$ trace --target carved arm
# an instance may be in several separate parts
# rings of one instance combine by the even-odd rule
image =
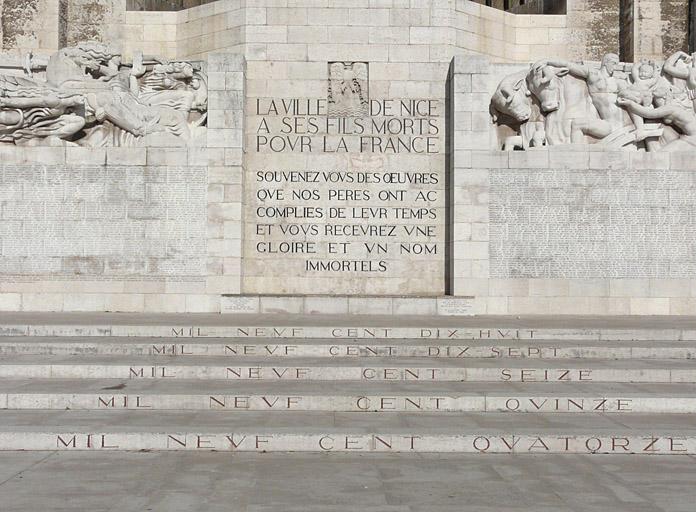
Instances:
[[[670,56],[665,62],[663,66],[663,71],[668,74],[676,78],[687,80],[689,76],[689,71],[685,69],[678,68],[676,63],[683,58],[689,58],[688,54],[682,51],[678,51]]]

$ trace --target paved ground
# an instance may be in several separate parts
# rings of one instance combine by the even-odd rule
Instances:
[[[696,458],[685,456],[670,457],[600,456],[480,456],[330,455],[268,454],[262,455],[210,453],[180,454],[146,453],[100,453],[10,452],[0,454],[0,509],[4,512],[145,512],[421,512],[694,512],[696,508]]]
[[[275,314],[141,314],[119,313],[46,313],[24,312],[0,312],[0,325],[24,324],[43,325],[99,325],[103,324],[118,325],[206,325],[215,326],[238,325],[283,325],[332,326],[343,325],[376,326],[409,326],[508,327],[551,328],[580,328],[653,329],[657,328],[672,329],[696,329],[696,316],[591,316],[569,315],[477,316],[458,317],[446,316],[389,315],[297,315]]]

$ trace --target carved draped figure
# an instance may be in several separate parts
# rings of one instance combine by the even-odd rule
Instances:
[[[193,143],[205,130],[207,103],[207,79],[204,72],[187,62],[168,63],[163,60],[150,57],[144,63],[141,55],[130,64],[124,64],[120,55],[101,43],[87,42],[55,52],[48,60],[45,72],[46,81],[11,75],[0,75],[0,143],[33,144],[45,142],[91,146],[184,145]]]
[[[84,97],[78,94],[62,92],[27,78],[0,75],[0,142],[25,143],[35,139],[53,138],[58,139],[68,139],[81,130],[85,124],[84,118],[78,112],[84,109]]]

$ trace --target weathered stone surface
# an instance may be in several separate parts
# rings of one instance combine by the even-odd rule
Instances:
[[[696,273],[692,258],[696,245],[690,204],[696,201],[690,173],[675,171],[641,170],[565,170],[556,168],[543,170],[515,169],[497,169],[490,172],[490,215],[491,277],[515,277],[583,279],[593,278],[694,278]]]
[[[200,277],[204,275],[206,239],[205,231],[206,215],[205,207],[206,175],[205,168],[124,166],[113,165],[107,166],[79,166],[3,165],[1,169],[3,197],[0,230],[4,232],[0,262],[0,272],[5,280],[18,276],[34,280],[41,278],[64,279],[97,279],[116,280],[135,275],[149,276]]]

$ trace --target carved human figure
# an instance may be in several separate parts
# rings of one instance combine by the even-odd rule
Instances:
[[[619,92],[626,86],[614,77],[614,72],[620,63],[618,55],[609,53],[602,58],[600,69],[594,69],[587,65],[558,60],[548,60],[545,64],[563,69],[567,69],[569,74],[586,82],[590,98],[599,116],[599,119],[589,117],[574,119],[571,126],[571,143],[583,143],[585,136],[590,136],[596,139],[603,139],[624,126],[624,112],[616,103]]]
[[[696,54],[691,56],[682,51],[678,51],[670,56],[665,62],[663,66],[663,72],[671,77],[686,81],[686,91],[689,99],[693,102],[694,108],[696,108]]]
[[[653,94],[652,90],[657,84],[660,78],[653,62],[641,61],[633,64],[631,71],[631,81],[628,87],[624,88],[619,95],[619,98],[624,98],[635,102],[645,107],[650,107],[653,103]],[[644,130],[644,121],[642,117],[635,112],[629,110],[629,115],[635,126],[635,135],[636,141],[641,141],[651,134]]]
[[[0,142],[13,142],[17,144],[28,144],[36,140],[68,140],[85,126],[85,119],[73,111],[84,107],[84,98],[76,94],[66,94],[41,86],[32,80],[10,76],[0,76]]]
[[[671,126],[679,133],[679,137],[660,148],[665,151],[681,151],[688,150],[693,151],[696,146],[696,114],[692,111],[685,108],[673,102],[673,94],[669,87],[659,86],[653,92],[655,107],[647,107],[627,98],[618,98],[619,105],[625,106],[630,111],[644,118],[661,120],[665,124]]]
[[[121,66],[121,55],[110,50],[108,46],[101,43],[89,41],[79,43],[75,46],[61,49],[50,56],[46,69],[46,76],[49,86],[72,89],[83,87],[89,83],[92,89],[100,86],[94,82],[107,82],[118,74]]]

